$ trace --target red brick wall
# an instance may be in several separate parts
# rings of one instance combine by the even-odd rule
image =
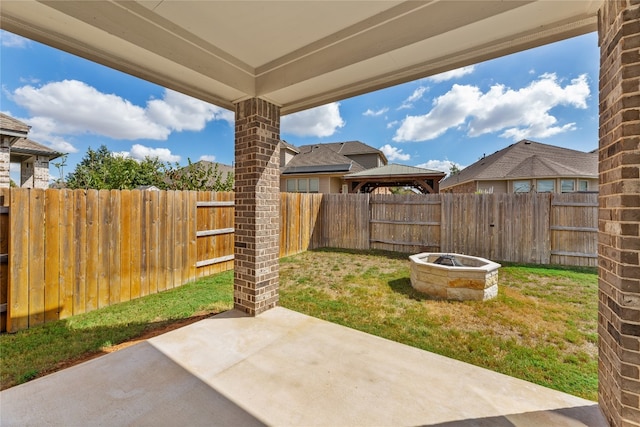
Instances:
[[[640,425],[640,252],[640,92],[640,0],[622,0],[618,1],[605,1],[599,13],[600,73],[599,210],[599,233],[598,238],[599,268],[599,405],[612,426]]]
[[[235,218],[234,307],[253,315],[258,314],[277,305],[279,276],[278,262],[279,250],[279,208],[280,204],[279,183],[279,166],[280,112],[279,107],[257,98],[252,98],[236,104],[235,129]]]

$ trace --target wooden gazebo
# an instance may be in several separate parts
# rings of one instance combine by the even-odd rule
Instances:
[[[345,182],[348,186],[350,193],[369,193],[380,187],[411,187],[415,188],[424,194],[439,193],[439,182],[447,175],[443,172],[429,169],[395,164],[390,164],[384,166],[346,175],[344,177]]]

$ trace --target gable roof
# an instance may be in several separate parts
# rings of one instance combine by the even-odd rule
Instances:
[[[333,147],[329,147],[328,144],[317,144],[315,145],[308,145],[299,147],[300,153],[294,156],[282,170],[282,174],[317,173],[344,172],[357,172],[365,169],[362,165],[347,157],[334,151]]]
[[[441,189],[471,181],[535,178],[568,177],[598,178],[598,153],[593,151],[588,153],[527,140],[522,140],[478,161],[462,170],[458,174],[448,177],[441,182]]]
[[[282,174],[319,173],[336,173],[340,172],[349,173],[364,171],[366,168],[349,156],[354,156],[370,154],[375,154],[381,157],[386,163],[386,158],[381,151],[360,141],[347,141],[345,142],[339,142],[304,145],[296,148],[285,142],[287,148],[292,147],[297,150],[297,154],[283,167]]]
[[[45,146],[27,138],[20,138],[12,145],[10,150],[10,154],[18,154],[33,155],[48,156],[50,160],[56,159],[64,154],[51,149],[51,148]]]
[[[16,119],[3,113],[0,113],[0,134],[10,135],[11,136],[26,137],[30,128],[27,124]]]
[[[392,177],[390,176],[398,177],[409,176],[413,177],[418,176],[435,175],[439,175],[444,177],[445,173],[440,171],[416,167],[397,164],[389,164],[387,165],[354,173],[351,173],[345,176],[345,178],[351,178],[358,177],[356,178],[369,177]]]

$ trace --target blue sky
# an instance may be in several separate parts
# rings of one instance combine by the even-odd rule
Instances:
[[[596,149],[598,141],[598,80],[599,52],[596,32],[483,63],[282,117],[281,137],[293,145],[358,140],[383,150],[391,162],[448,171],[451,162],[464,167],[523,138],[584,151]],[[213,160],[229,164],[233,163],[233,113],[83,59],[0,30],[1,83],[0,110],[31,125],[30,139],[69,154],[65,174],[71,171],[87,150],[105,144],[110,150],[134,157],[157,156],[162,160],[186,164],[188,160]],[[51,175],[57,179],[58,171],[52,166]]]

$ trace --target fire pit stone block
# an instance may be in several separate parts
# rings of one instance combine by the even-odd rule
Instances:
[[[409,257],[411,262],[411,283],[413,288],[434,298],[464,301],[465,300],[477,300],[482,301],[494,298],[498,295],[498,269],[501,265],[483,258],[457,254],[429,253],[420,253]],[[455,266],[436,264],[435,262],[441,255],[452,255],[465,266]]]

